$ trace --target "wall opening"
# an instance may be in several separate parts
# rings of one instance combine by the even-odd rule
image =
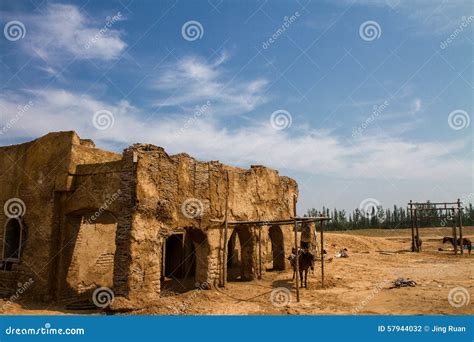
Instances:
[[[183,267],[184,245],[184,234],[172,234],[166,238],[165,271],[165,277],[170,278],[177,279],[182,278],[183,274]]]
[[[250,227],[235,227],[228,242],[227,265],[227,281],[248,281],[253,280],[255,268],[254,251],[254,239]]]
[[[198,229],[190,228],[185,228],[183,233],[173,234],[167,237],[164,242],[165,246],[162,257],[165,261],[161,286],[162,292],[162,296],[170,293],[182,293],[196,288],[208,280],[208,267],[209,247],[206,234]]]
[[[283,234],[282,230],[280,226],[271,226],[269,229],[269,236],[271,243],[271,247],[272,265],[271,270],[284,270],[285,268],[284,240]]]
[[[6,223],[4,230],[3,253],[2,259],[5,263],[16,262],[20,261],[21,248],[22,238],[22,226],[21,222],[19,218],[10,218]]]

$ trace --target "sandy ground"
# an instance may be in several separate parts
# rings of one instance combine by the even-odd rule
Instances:
[[[363,230],[348,232],[325,233],[325,247],[332,261],[325,263],[325,289],[321,288],[321,272],[320,261],[316,265],[314,274],[310,273],[308,289],[300,289],[300,303],[296,302],[295,288],[292,279],[292,271],[265,272],[263,279],[250,282],[229,282],[225,289],[197,290],[163,298],[154,306],[127,314],[190,315],[335,315],[360,314],[402,315],[474,315],[474,269],[472,265],[474,254],[453,255],[452,246],[442,245],[440,236],[450,235],[450,228],[442,229],[422,229],[423,253],[412,253],[408,251],[410,246],[410,230]],[[58,307],[51,306],[47,307],[25,303],[15,303],[2,308],[1,313],[9,314],[102,314],[94,311],[68,311]],[[416,281],[417,287],[398,288],[390,289],[392,281],[400,277],[407,278]],[[349,258],[334,258],[335,251],[344,247],[348,249]],[[464,228],[464,235],[474,241],[474,227]],[[451,289],[455,306],[451,305],[448,299]]]

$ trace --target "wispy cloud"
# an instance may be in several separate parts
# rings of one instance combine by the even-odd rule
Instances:
[[[231,129],[220,127],[217,121],[209,117],[199,118],[186,128],[185,134],[175,134],[186,125],[186,118],[182,117],[171,120],[143,120],[144,111],[125,101],[114,103],[107,103],[89,96],[82,96],[61,90],[31,90],[22,95],[5,95],[0,98],[0,107],[4,109],[8,120],[16,115],[18,105],[33,100],[34,108],[28,112],[6,132],[0,136],[0,143],[16,137],[36,137],[51,131],[66,130],[76,130],[84,137],[92,138],[103,147],[124,147],[137,141],[153,143],[165,147],[170,153],[187,152],[201,159],[219,159],[223,162],[242,165],[257,163],[272,167],[343,178],[404,179],[443,180],[447,175],[469,180],[471,162],[459,153],[467,148],[468,141],[461,140],[439,143],[435,140],[421,143],[395,138],[382,134],[364,136],[348,140],[325,131],[306,128],[290,128],[298,130],[297,134],[290,134],[286,131],[278,131],[272,128],[269,121],[253,121],[249,125]],[[114,126],[104,131],[95,129],[92,119],[95,112],[106,109],[114,115]]]
[[[38,56],[47,62],[73,58],[80,59],[94,59],[109,60],[117,58],[127,45],[123,40],[121,32],[113,27],[118,21],[122,20],[119,12],[110,14],[110,16],[93,21],[90,17],[81,12],[77,6],[62,4],[49,4],[39,14],[31,15],[26,15],[21,18],[28,29],[27,37],[22,44],[29,53]]]
[[[417,33],[445,34],[458,26],[461,21],[463,16],[468,17],[473,14],[472,1],[468,0],[376,0],[344,0],[343,2],[346,6],[350,4],[357,6],[368,6],[386,9],[391,9],[408,17],[420,28]]]
[[[245,79],[241,78],[238,71],[231,71],[224,66],[230,57],[224,52],[215,61],[208,61],[195,56],[187,56],[164,66],[158,71],[158,75],[154,81],[152,86],[160,92],[161,96],[154,104],[161,107],[173,107],[178,106],[185,107],[205,102],[209,100],[212,104],[213,111],[222,115],[228,115],[246,113],[251,111],[268,100],[264,90],[269,81],[263,78]]]

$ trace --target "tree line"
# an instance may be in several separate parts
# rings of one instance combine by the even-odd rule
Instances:
[[[314,208],[308,209],[306,216],[319,216],[323,215],[332,219],[325,224],[325,230],[346,230],[372,228],[385,228],[389,229],[406,228],[411,228],[411,221],[409,212],[406,208],[395,205],[391,208],[384,209],[381,205],[374,206],[365,211],[358,208],[354,209],[351,213],[347,213],[345,210],[331,209],[323,206],[322,210],[318,210]],[[419,227],[452,227],[453,222],[451,217],[434,218],[428,216],[437,216],[431,211],[419,211],[417,212]],[[474,209],[471,202],[462,212],[462,222],[463,226],[474,226]],[[432,208],[435,206],[427,204],[426,208]],[[443,210],[441,215],[446,216]]]

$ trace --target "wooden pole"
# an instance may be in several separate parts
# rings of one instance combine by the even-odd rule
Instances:
[[[415,250],[415,244],[414,227],[414,220],[413,209],[413,205],[412,200],[410,200],[409,207],[410,216],[411,226],[412,243],[412,247],[411,249],[413,253]]]
[[[258,241],[259,259],[259,279],[262,279],[262,260],[261,243],[261,233],[262,227],[258,227]]]
[[[297,302],[300,302],[299,285],[299,250],[297,234],[297,221],[296,216],[297,218],[296,211],[296,196],[295,194],[293,198],[293,202],[294,218],[295,216],[294,223],[294,240],[296,253],[295,266],[296,292]]]
[[[457,254],[457,244],[458,246],[457,240],[456,223],[456,219],[455,210],[453,207],[452,211],[453,227],[453,234],[454,250],[454,254]]]
[[[464,247],[463,241],[462,226],[462,209],[460,199],[457,200],[458,206],[458,215],[459,233],[459,238],[461,242],[460,245],[461,251],[461,255],[463,255]]]
[[[324,287],[324,234],[324,226],[325,220],[321,221],[321,238],[320,236],[321,244],[321,283],[323,289]]]
[[[223,287],[225,287],[227,279],[227,249],[228,221],[228,210],[229,188],[229,175],[227,170],[226,172],[226,193],[225,208],[224,229],[224,241],[223,256],[223,260],[222,271],[223,269],[222,281],[221,283]]]
[[[415,227],[415,243],[416,251],[419,252],[419,224],[418,219],[417,210],[415,207],[414,211]]]

